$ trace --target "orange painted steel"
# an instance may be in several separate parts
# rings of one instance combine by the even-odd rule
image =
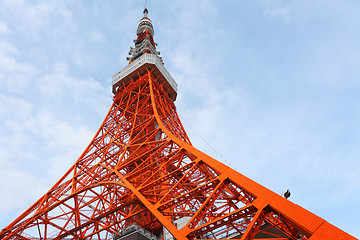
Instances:
[[[174,104],[152,72],[148,72],[132,80],[120,87],[114,97],[113,105],[95,136],[82,155],[61,179],[39,200],[0,233],[0,239],[110,239],[130,224],[136,223],[158,236],[162,235],[164,226],[177,240],[209,238],[227,239],[233,236],[243,239],[356,239],[317,216],[262,186],[193,147],[180,121]],[[181,229],[176,228],[174,221],[186,217],[189,222]]]

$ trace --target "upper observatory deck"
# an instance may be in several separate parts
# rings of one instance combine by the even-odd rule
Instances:
[[[165,68],[161,57],[160,56],[160,52],[156,51],[156,45],[153,39],[154,33],[153,26],[151,20],[147,17],[148,11],[146,8],[144,11],[144,16],[139,22],[137,30],[137,39],[133,41],[135,42],[135,47],[130,47],[129,57],[126,59],[129,60],[129,64],[121,70],[115,74],[114,74],[112,79],[113,91],[114,95],[116,93],[119,87],[125,84],[132,79],[144,74],[149,70],[150,70],[155,77],[163,86],[165,90],[171,99],[175,102],[177,95],[177,84],[175,81]]]

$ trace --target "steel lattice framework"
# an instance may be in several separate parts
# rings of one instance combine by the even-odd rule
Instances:
[[[146,71],[134,77],[117,87],[111,108],[97,133],[82,155],[58,182],[41,198],[0,233],[0,239],[110,239],[130,224],[134,223],[161,237],[165,227],[177,240],[209,238],[216,239],[226,239],[234,237],[244,239],[356,239],[317,216],[262,186],[193,147],[178,117],[173,100],[155,68],[145,67]],[[186,219],[187,224],[179,230],[174,223],[177,219]]]

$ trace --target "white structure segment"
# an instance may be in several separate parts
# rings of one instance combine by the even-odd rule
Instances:
[[[176,98],[177,92],[177,84],[161,62],[159,58],[154,54],[145,53],[139,57],[121,70],[113,75],[112,81],[113,87],[113,93],[116,93],[118,87],[121,86],[127,82],[133,77],[132,74],[135,73],[145,74],[146,69],[153,69],[153,73],[159,80],[164,86],[165,89],[173,100],[177,99]]]

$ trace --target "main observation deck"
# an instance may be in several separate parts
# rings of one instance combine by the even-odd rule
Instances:
[[[133,78],[138,78],[139,74],[141,75],[145,74],[149,69],[157,80],[161,83],[171,99],[175,102],[177,95],[177,84],[175,81],[165,68],[158,57],[154,54],[145,53],[139,57],[124,68],[115,74],[113,76],[112,80],[113,88],[112,90],[115,95],[119,87],[125,84]]]

